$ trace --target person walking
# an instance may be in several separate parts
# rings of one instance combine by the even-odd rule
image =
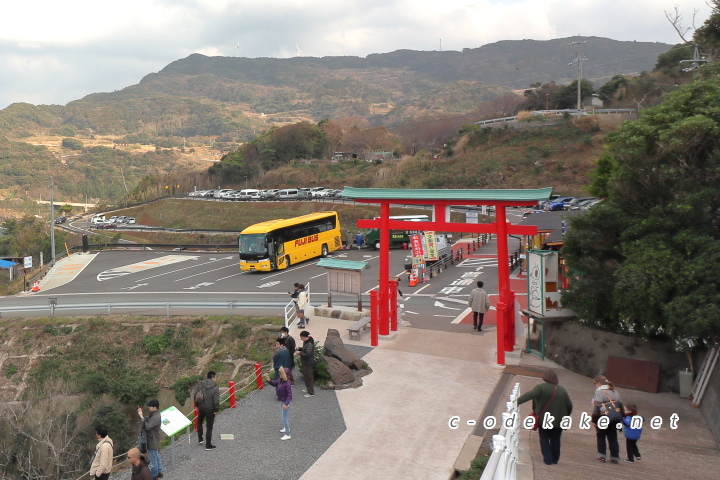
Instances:
[[[484,282],[478,280],[476,288],[472,290],[468,300],[468,305],[471,309],[473,313],[473,321],[474,329],[481,332],[484,319],[484,315],[489,309],[490,305],[487,292],[483,288]]]
[[[300,289],[297,298],[297,306],[298,328],[305,328],[308,323],[309,323],[310,319],[305,315],[305,311],[308,306],[308,299],[307,292],[305,289],[305,285],[299,283]]]
[[[626,441],[626,447],[627,457],[624,462],[632,463],[636,460],[640,461],[642,459],[637,445],[642,433],[642,424],[637,423],[633,424],[633,418],[638,415],[637,412],[637,406],[629,402],[625,407],[624,416],[622,422],[624,426],[623,431]],[[644,418],[641,418],[644,424]]]
[[[598,375],[594,377],[594,383],[596,388],[592,402],[593,410],[591,421],[595,427],[597,443],[597,459],[604,464],[606,461],[606,442],[610,452],[610,463],[617,464],[619,460],[619,447],[617,435],[618,431],[617,424],[621,423],[623,407],[620,395],[611,382],[604,376]],[[608,416],[610,419],[612,410],[621,412],[617,421],[610,421],[606,428],[600,428],[597,423],[601,416]]]
[[[288,378],[289,368],[282,368],[280,371],[280,376],[268,381],[271,385],[276,387],[276,392],[277,398],[280,403],[281,414],[283,423],[283,428],[279,431],[284,434],[281,438],[281,440],[287,440],[291,439],[291,434],[289,422],[289,408],[292,401],[292,386]]]
[[[211,450],[217,448],[212,442],[212,436],[215,418],[219,410],[220,402],[220,395],[219,388],[216,382],[216,372],[210,370],[204,379],[198,383],[193,392],[193,398],[198,411],[198,443],[201,444],[205,441],[205,450]],[[203,422],[207,423],[205,435],[203,435]]]
[[[90,475],[91,479],[100,480],[108,480],[112,470],[113,460],[113,441],[108,435],[107,427],[104,425],[96,425],[95,431],[98,442],[95,449],[95,453],[92,460],[90,470]]]
[[[146,458],[143,456],[138,448],[133,448],[128,451],[127,455],[128,463],[132,464],[131,476],[131,480],[153,480]]]
[[[144,416],[142,408],[138,406],[137,411],[143,425],[147,433],[147,446],[150,465],[150,471],[153,478],[163,478],[163,471],[161,459],[159,453],[159,448],[161,432],[161,415],[159,411],[160,405],[158,399],[152,399],[146,403],[149,413],[147,417]]]
[[[301,360],[301,369],[306,388],[302,390],[305,394],[304,397],[309,398],[314,396],[314,377],[315,355],[315,345],[314,340],[307,331],[302,331],[299,336],[303,342],[303,346],[297,349],[295,353],[299,355]]]
[[[285,340],[284,346],[290,354],[290,371],[289,378],[292,386],[295,384],[293,371],[295,367],[295,360],[294,353],[296,350],[296,342],[294,338],[289,334],[289,329],[283,325],[280,330],[280,334]]]
[[[540,448],[544,463],[548,465],[558,464],[561,451],[561,437],[563,430],[560,426],[562,418],[571,414],[573,407],[572,402],[565,388],[559,385],[559,381],[556,372],[551,369],[546,369],[541,376],[544,383],[536,385],[533,389],[522,395],[517,400],[518,406],[532,399],[532,407],[534,414],[539,416],[539,425],[537,429],[539,436]],[[552,423],[548,423],[543,420],[547,414],[553,417]]]

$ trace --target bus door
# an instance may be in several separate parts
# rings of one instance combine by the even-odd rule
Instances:
[[[270,269],[274,271],[277,267],[277,239],[274,237],[268,237],[267,242],[267,251],[270,264]]]

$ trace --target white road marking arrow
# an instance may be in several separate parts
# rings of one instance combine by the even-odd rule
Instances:
[[[266,288],[271,287],[280,283],[282,283],[279,281],[275,281],[271,282],[268,282],[264,284],[258,286],[257,288]]]
[[[128,290],[132,290],[139,287],[143,286],[147,286],[149,284],[145,283],[141,283],[130,287],[126,287],[122,289]]]
[[[209,286],[214,284],[214,282],[202,282],[204,283],[200,283],[192,287],[186,287],[183,289],[196,289],[205,286]]]
[[[454,308],[446,306],[442,303],[438,301],[435,301],[434,306],[447,309],[456,310],[462,310],[458,308]]]

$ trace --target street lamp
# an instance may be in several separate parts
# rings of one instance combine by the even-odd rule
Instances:
[[[245,181],[245,186],[247,190],[248,186],[247,180],[248,178],[246,174],[244,177]]]

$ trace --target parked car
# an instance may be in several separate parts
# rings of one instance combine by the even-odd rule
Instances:
[[[600,199],[594,198],[596,197],[591,197],[576,203],[576,204],[570,207],[570,210],[584,209],[588,204],[598,201]]]
[[[546,202],[543,207],[544,210],[555,211],[564,210],[565,201],[566,203],[574,199],[574,197],[562,197]]]
[[[559,198],[561,196],[557,195],[552,195],[546,200],[538,201],[537,206],[536,204],[536,209],[541,210],[545,209],[544,208],[545,203],[553,201]]]
[[[261,196],[263,197],[261,198],[269,199],[276,198],[280,190],[278,189],[270,189],[262,192]]]
[[[126,222],[128,224],[136,224],[136,219],[133,217],[127,217]]]
[[[567,202],[565,202],[564,206],[565,210],[569,210],[581,202],[588,200],[594,199],[596,197],[577,197]]]

